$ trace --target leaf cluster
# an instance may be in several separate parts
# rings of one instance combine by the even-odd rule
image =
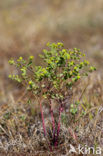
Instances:
[[[35,95],[41,95],[45,98],[49,98],[57,100],[59,99],[63,99],[67,90],[71,88],[76,82],[84,76],[88,76],[88,73],[93,71],[96,70],[95,67],[91,66],[89,62],[85,59],[85,54],[80,51],[81,50],[76,48],[69,50],[64,48],[64,47],[63,43],[58,42],[60,43],[51,43],[53,44],[48,43],[47,45],[48,49],[44,49],[42,55],[40,55],[40,56],[44,62],[44,66],[36,66],[33,61],[34,57],[35,56],[30,56],[26,61],[24,58],[20,57],[16,60],[13,59],[9,60],[9,64],[15,66],[19,74],[15,75],[9,75],[9,78],[23,84],[25,87]]]

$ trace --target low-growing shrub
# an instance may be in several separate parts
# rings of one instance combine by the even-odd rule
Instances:
[[[27,88],[27,90],[32,92],[33,96],[37,99],[40,106],[41,115],[44,133],[45,138],[47,135],[46,127],[45,125],[42,104],[45,99],[47,99],[48,103],[49,103],[51,116],[52,124],[52,130],[53,128],[52,136],[54,144],[56,147],[58,144],[58,139],[60,131],[61,115],[65,108],[63,101],[67,95],[69,90],[71,90],[75,83],[85,76],[88,76],[88,73],[93,71],[96,70],[95,67],[89,65],[91,64],[86,60],[85,59],[85,54],[80,51],[80,50],[75,48],[71,50],[64,49],[64,47],[63,43],[56,43],[58,44],[52,43],[53,44],[48,43],[47,45],[49,49],[48,50],[44,49],[42,55],[40,55],[40,56],[44,62],[44,66],[39,66],[35,65],[33,60],[35,56],[30,56],[26,61],[24,58],[20,57],[16,60],[13,59],[9,60],[9,64],[15,66],[19,74],[15,75],[9,75],[9,78],[18,82],[19,83],[23,84],[23,86]],[[58,119],[58,123],[56,126],[54,116],[52,104],[52,100],[56,102],[58,105],[58,110],[59,114]],[[77,111],[77,107],[78,103],[75,103],[75,105],[71,104],[70,108],[70,112],[74,115]]]

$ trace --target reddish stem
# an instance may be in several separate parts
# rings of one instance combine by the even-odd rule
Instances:
[[[58,143],[58,139],[60,131],[60,126],[61,116],[62,110],[63,112],[62,103],[59,109],[59,117],[57,129],[57,134],[55,144],[56,147]]]
[[[55,137],[55,122],[53,112],[51,100],[50,101],[50,109],[52,122],[53,130],[53,140]]]
[[[44,136],[46,136],[46,129],[45,125],[43,112],[42,105],[41,101],[40,100],[40,108],[42,120],[42,123],[44,132]],[[52,151],[52,148],[49,142],[48,141],[50,151]]]
[[[40,100],[40,111],[41,111],[42,123],[44,132],[44,136],[46,136],[46,129],[45,125],[43,112],[42,108],[42,104]]]

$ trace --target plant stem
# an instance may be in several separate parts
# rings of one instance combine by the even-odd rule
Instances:
[[[53,139],[55,139],[55,122],[53,114],[52,103],[50,98],[50,109],[52,122],[53,132]]]
[[[62,104],[61,103],[59,110],[59,117],[57,129],[57,134],[55,144],[56,147],[58,143],[58,139],[60,131],[60,124],[61,118],[61,114],[63,110]]]
[[[42,121],[43,128],[44,132],[44,136],[46,136],[46,129],[44,120],[44,116],[43,113],[41,99],[40,101],[40,108]]]

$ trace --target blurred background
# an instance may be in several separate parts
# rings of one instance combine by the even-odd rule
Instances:
[[[10,68],[8,64],[8,60],[12,57],[17,57],[21,55],[22,56],[26,57],[31,54],[35,56],[35,60],[39,62],[38,55],[42,50],[47,42],[56,42],[60,41],[63,42],[66,48],[79,48],[86,53],[89,60],[93,62],[93,63],[97,68],[97,73],[102,74],[103,69],[103,0],[44,0],[1,0],[0,3],[0,95],[2,103],[5,103],[6,98],[10,87],[7,87],[11,84],[8,80],[8,75],[10,71]]]

